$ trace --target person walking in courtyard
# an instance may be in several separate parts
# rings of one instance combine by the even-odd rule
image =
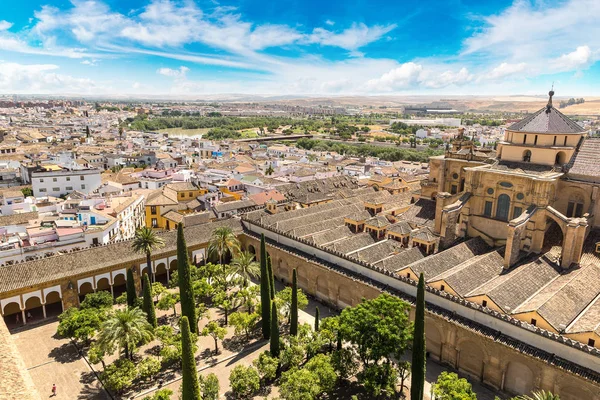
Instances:
[[[56,384],[53,384],[52,387],[52,397],[56,396],[57,389]]]
[[[19,314],[16,314],[16,324],[19,324],[20,322]]]

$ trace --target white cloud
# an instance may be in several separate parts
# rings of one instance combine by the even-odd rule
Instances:
[[[472,81],[474,77],[465,66],[456,71],[454,70],[443,70],[438,66],[425,66],[412,62],[407,62],[385,73],[378,78],[367,80],[366,87],[370,90],[381,92],[388,92],[419,87],[435,89],[444,88],[450,86],[460,86]]]
[[[81,61],[81,64],[89,66],[97,66],[97,64],[98,60],[92,59],[88,59]]]
[[[352,51],[356,50],[378,40],[383,36],[396,28],[395,24],[383,26],[377,25],[369,27],[363,23],[358,24],[354,23],[351,27],[346,29],[339,33],[327,30],[323,28],[316,28],[308,38],[308,42],[329,46],[333,46]]]
[[[526,63],[511,64],[504,62],[492,69],[484,78],[493,80],[497,80],[512,76],[517,75],[523,72],[527,67]]]
[[[326,24],[330,26],[336,25],[335,24],[335,22],[329,19],[325,21],[325,25]]]
[[[188,73],[190,69],[184,66],[180,66],[179,69],[161,68],[157,70],[157,73],[168,77],[172,77],[181,79],[186,77],[187,71]]]
[[[514,62],[544,63],[549,59],[567,51],[572,51],[573,43],[587,43],[592,50],[600,48],[600,26],[597,22],[597,18],[600,13],[600,3],[596,0],[568,0],[561,2],[533,2],[525,0],[516,0],[512,5],[498,14],[482,17],[483,27],[464,41],[464,55],[479,53],[490,57],[503,58],[507,62]]]
[[[0,31],[4,31],[10,29],[13,25],[14,24],[5,20],[0,20]]]
[[[423,86],[436,89],[443,88],[454,85],[459,86],[465,85],[473,80],[474,76],[469,72],[467,68],[464,67],[457,71],[447,70],[440,73],[435,71],[426,73],[421,77]]]
[[[592,61],[592,57],[593,57],[591,49],[587,46],[580,46],[574,51],[567,54],[563,54],[558,58],[553,61],[552,66],[558,71],[564,71],[577,70],[588,67]]]
[[[423,66],[412,62],[402,64],[402,65],[387,72],[376,79],[369,80],[366,85],[373,90],[386,91],[391,91],[393,90],[407,88],[418,84],[421,75],[423,71]]]
[[[201,24],[202,12],[193,2],[186,2],[180,6],[174,2],[167,0],[154,0],[149,4],[139,16],[137,23],[130,19],[123,22],[126,26],[122,28],[119,36],[148,45],[156,46],[160,47],[165,46],[176,46],[191,42],[195,39],[198,32],[204,28]]]
[[[94,82],[88,79],[77,78],[55,72],[59,67],[53,64],[21,64],[9,62],[0,62],[0,91],[7,93],[37,93],[41,94],[61,92],[62,93],[97,93],[97,88]]]

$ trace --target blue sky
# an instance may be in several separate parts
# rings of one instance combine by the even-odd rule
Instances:
[[[111,0],[5,0],[0,8],[0,93],[140,95],[150,94],[200,98],[204,95],[232,93],[271,95],[498,94],[545,94],[553,81],[558,95],[600,95],[600,23],[600,0],[539,1],[469,0],[428,1],[304,0],[275,1]]]

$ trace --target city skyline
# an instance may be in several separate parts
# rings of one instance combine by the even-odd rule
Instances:
[[[200,96],[231,93],[263,95],[423,95],[446,94],[464,95],[525,94],[544,94],[554,82],[558,95],[600,96],[599,69],[600,28],[594,21],[600,14],[600,3],[587,0],[572,0],[561,2],[498,1],[481,3],[468,1],[393,4],[386,2],[297,2],[287,3],[171,1],[167,0],[95,1],[34,0],[5,6],[7,12],[0,16],[0,93],[35,94],[136,95]]]

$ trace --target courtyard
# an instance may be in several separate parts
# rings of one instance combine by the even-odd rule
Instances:
[[[58,389],[56,399],[90,399],[97,400],[143,398],[151,395],[159,388],[166,388],[173,391],[172,399],[178,398],[181,376],[178,371],[168,370],[147,384],[140,385],[118,397],[112,397],[103,387],[94,371],[99,372],[103,369],[100,364],[90,365],[80,353],[78,348],[67,339],[60,338],[55,334],[59,322],[55,319],[44,323],[33,323],[23,328],[13,329],[12,334],[36,387],[42,398],[50,397],[52,384],[56,384]],[[199,373],[205,375],[214,372],[219,378],[221,398],[225,398],[230,390],[228,377],[231,371],[236,365],[250,365],[264,351],[269,349],[269,343],[254,336],[247,343],[242,336],[235,336],[232,327],[227,327],[228,332],[224,340],[219,342],[219,355],[214,355],[214,342],[212,338],[199,336],[196,357]],[[321,319],[338,313],[310,297],[308,306],[299,312],[299,321],[313,326],[315,307],[319,307]],[[449,368],[428,360],[425,391],[428,400],[431,386],[440,373]],[[479,400],[493,400],[496,394],[473,379],[469,379]],[[276,398],[278,394],[278,386],[271,386],[261,390],[254,398]],[[144,355],[153,354],[158,341],[154,340],[140,348],[138,353]],[[156,311],[159,319],[172,318],[172,311]],[[210,308],[211,320],[223,317],[221,311]],[[200,323],[200,330],[210,320],[205,317]],[[105,360],[107,364],[118,358],[116,354]],[[284,289],[283,284],[276,282],[277,290]],[[410,351],[405,356],[410,360]],[[180,314],[179,303],[176,311]]]

